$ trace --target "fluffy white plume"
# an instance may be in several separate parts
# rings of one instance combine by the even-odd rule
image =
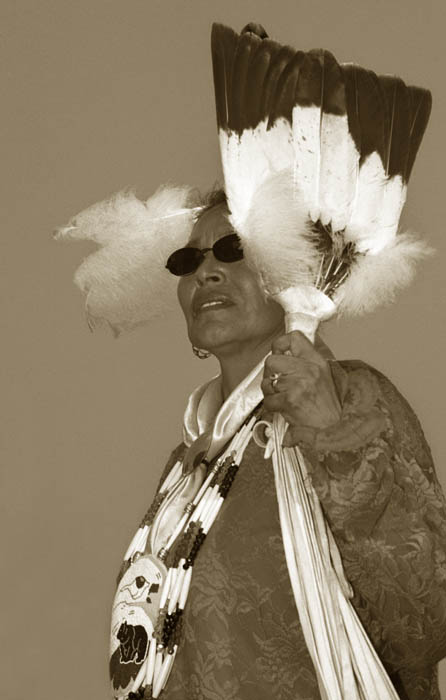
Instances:
[[[259,274],[265,289],[269,294],[274,294],[281,290],[291,286],[311,284],[317,275],[318,255],[311,242],[310,225],[308,211],[299,192],[295,187],[292,170],[288,169],[269,177],[256,191],[253,197],[251,206],[244,220],[236,226],[234,221],[230,218],[242,241],[244,253],[247,263]],[[231,200],[229,206],[231,210]]]
[[[288,169],[269,177],[255,192],[251,206],[243,222],[238,224],[237,230],[242,241],[246,262],[258,273],[265,291],[274,296],[281,290],[298,287],[301,295],[309,296],[310,287],[316,293],[315,285],[320,262],[320,255],[315,245],[307,204],[295,186],[292,172]],[[372,251],[359,255],[352,265],[350,273],[332,298],[340,314],[357,315],[369,311],[382,304],[391,302],[398,291],[409,284],[414,276],[416,263],[433,252],[429,246],[414,236],[406,233],[394,235],[388,243],[376,253]],[[317,298],[318,305],[323,306],[321,299]]]
[[[290,124],[284,119],[277,119],[273,127],[268,129],[266,120],[259,123],[255,129],[245,129],[242,136],[232,131],[228,132],[223,129],[218,130],[227,195],[231,203],[232,221],[234,228],[238,230],[252,205],[252,197],[265,180],[273,173],[280,171],[289,166],[293,158],[293,153]]]
[[[411,282],[414,276],[416,263],[434,252],[424,241],[415,238],[412,234],[397,234],[390,243],[375,254],[370,252],[364,255],[360,255],[352,265],[350,274],[333,297],[340,314],[351,315],[358,315],[371,310],[380,305],[393,301],[396,293]]]
[[[67,226],[60,228],[55,234],[55,239],[69,239],[92,240],[99,244],[100,248],[87,257],[76,271],[74,281],[85,294],[87,318],[90,328],[94,328],[99,321],[106,321],[117,336],[122,331],[137,327],[173,308],[176,301],[176,280],[165,268],[166,259],[173,251],[186,243],[192,230],[195,209],[188,206],[191,198],[191,188],[166,186],[160,188],[145,202],[140,200],[131,192],[121,192],[109,199],[93,205],[71,219]]]

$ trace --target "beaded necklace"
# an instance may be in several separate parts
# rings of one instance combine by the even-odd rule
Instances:
[[[209,471],[195,496],[184,508],[184,512],[165,545],[155,554],[145,554],[152,523],[162,504],[180,482],[183,460],[178,460],[166,478],[128,548],[120,574],[121,579],[115,599],[113,610],[115,645],[120,642],[120,646],[111,650],[110,668],[113,681],[114,698],[121,700],[154,700],[159,697],[165,687],[174,662],[182,632],[182,617],[190,586],[195,559],[230,490],[247,446],[251,438],[261,405],[260,403],[244,422],[213,466],[203,458],[202,463]],[[146,634],[147,618],[151,621],[153,628],[152,634]],[[119,675],[124,663],[126,673],[124,681]],[[149,603],[151,607],[142,614],[142,609]],[[122,610],[129,611],[123,621]]]

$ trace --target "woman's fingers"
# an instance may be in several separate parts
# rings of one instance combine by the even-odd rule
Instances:
[[[272,391],[268,390],[265,396],[264,403],[265,409],[272,411],[277,411],[282,413],[292,411],[299,409],[303,399],[308,401],[310,396],[314,393],[314,382],[311,378],[294,376],[288,378],[282,377],[278,379]]]
[[[265,377],[271,374],[280,373],[287,374],[293,372],[301,361],[297,358],[292,356],[284,355],[269,355],[265,361]]]
[[[281,337],[274,341],[272,348],[273,352],[265,361],[265,370],[261,387],[264,395],[264,406],[267,411],[280,413],[292,426],[305,426],[315,428],[322,428],[332,425],[338,421],[342,411],[330,368],[326,360],[300,332],[293,332]]]
[[[309,339],[300,331],[293,331],[275,339],[272,344],[272,350],[273,354],[283,354],[288,353],[295,357],[305,357],[309,359],[315,356],[319,358],[320,356]]]
[[[276,394],[294,390],[298,387],[302,389],[314,384],[317,379],[319,372],[319,368],[303,362],[300,366],[293,367],[292,371],[284,372],[276,371],[264,375],[261,386],[264,395]]]
[[[296,373],[300,375],[308,373],[317,376],[322,365],[326,366],[326,362],[321,358],[322,362],[313,358],[296,357],[288,355],[269,355],[265,361],[265,370],[264,375],[265,377],[275,373],[290,374]]]

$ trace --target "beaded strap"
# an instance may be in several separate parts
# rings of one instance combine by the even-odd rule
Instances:
[[[149,644],[148,651],[126,700],[154,700],[159,697],[168,680],[181,638],[183,625],[183,612],[188,596],[195,559],[230,490],[236,475],[245,450],[249,442],[260,408],[260,404],[239,430],[221,457],[217,460],[204,481],[193,501],[186,505],[183,516],[171,536],[166,546],[158,552],[158,558],[168,566],[167,576],[164,582],[160,600],[158,618]],[[177,480],[181,472],[181,462],[178,462],[170,473],[146,515],[126,554],[126,558],[133,558],[144,551],[148,538],[151,522],[170,488]]]

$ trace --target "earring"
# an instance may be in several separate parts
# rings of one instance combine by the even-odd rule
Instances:
[[[205,350],[192,346],[193,353],[200,359],[206,359],[210,357],[211,353]]]

